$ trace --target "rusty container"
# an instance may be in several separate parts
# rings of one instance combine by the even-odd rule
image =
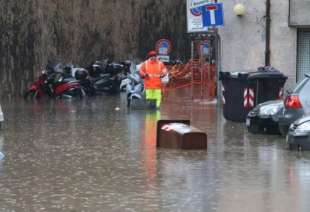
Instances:
[[[157,147],[167,148],[182,149],[207,149],[207,134],[196,128],[189,125],[191,121],[187,120],[159,120],[157,126]]]

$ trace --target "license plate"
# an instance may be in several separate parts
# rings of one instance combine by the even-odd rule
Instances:
[[[251,121],[248,117],[246,120],[246,126],[249,127],[250,127],[251,123]]]

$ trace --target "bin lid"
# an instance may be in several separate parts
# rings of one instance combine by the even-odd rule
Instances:
[[[240,72],[237,71],[233,72],[220,72],[220,80],[231,79],[239,79],[243,80],[248,78],[249,73],[247,72]]]
[[[249,80],[262,79],[287,79],[287,76],[286,76],[278,70],[270,66],[266,66],[264,67],[259,67],[256,72],[253,72],[249,74],[248,78]]]

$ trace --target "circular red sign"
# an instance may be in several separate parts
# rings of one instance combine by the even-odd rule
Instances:
[[[167,55],[171,52],[172,48],[172,45],[170,41],[166,39],[161,39],[156,42],[156,51],[158,55]]]

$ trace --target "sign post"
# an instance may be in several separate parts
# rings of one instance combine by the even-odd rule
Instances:
[[[166,39],[161,39],[156,42],[156,51],[158,55],[157,58],[163,62],[170,62],[170,58],[169,54],[170,54],[172,49],[172,45],[170,41]]]

